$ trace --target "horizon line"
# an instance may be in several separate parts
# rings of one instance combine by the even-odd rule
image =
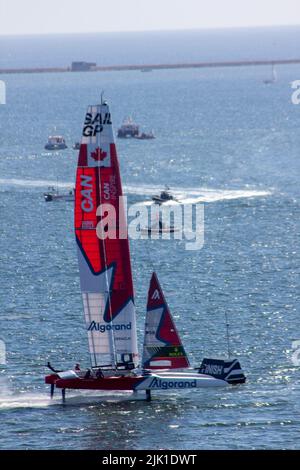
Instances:
[[[122,30],[100,31],[89,31],[81,32],[77,31],[69,32],[35,32],[31,33],[27,32],[19,33],[0,33],[0,38],[7,37],[41,36],[55,36],[80,35],[103,34],[121,34],[144,33],[160,33],[180,32],[203,31],[242,30],[266,29],[285,28],[291,28],[300,27],[300,23],[296,23],[294,24],[287,24],[265,25],[232,26],[216,26],[196,28],[197,27],[189,28],[177,28],[156,29],[134,30]]]

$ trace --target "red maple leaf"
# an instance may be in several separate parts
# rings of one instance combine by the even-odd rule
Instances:
[[[91,158],[92,158],[96,161],[103,161],[107,156],[107,152],[101,151],[103,150],[99,147],[97,148],[96,148],[94,152],[91,152]]]

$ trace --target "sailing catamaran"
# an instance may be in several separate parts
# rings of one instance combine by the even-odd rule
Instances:
[[[146,398],[150,399],[151,390],[178,390],[204,387],[223,386],[245,382],[245,377],[237,360],[204,359],[200,368],[192,369],[159,284],[156,274],[152,275],[148,296],[143,357],[141,365],[138,353],[136,319],[128,237],[120,234],[127,234],[125,210],[123,202],[121,181],[110,111],[107,103],[101,100],[101,104],[88,107],[85,118],[77,168],[75,199],[75,231],[77,247],[81,288],[91,363],[91,369],[82,372],[77,366],[74,370],[56,371],[50,366],[54,373],[45,377],[45,382],[51,386],[51,397],[56,389],[61,389],[64,402],[66,389],[146,391]],[[114,236],[110,236],[110,228],[102,224],[104,213],[101,208],[102,203],[113,205],[118,223],[113,228]]]

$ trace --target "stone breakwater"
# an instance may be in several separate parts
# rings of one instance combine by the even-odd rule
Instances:
[[[191,63],[157,64],[144,64],[122,65],[100,66],[95,66],[85,72],[123,71],[134,70],[148,71],[163,69],[173,69],[196,68],[225,67],[248,66],[271,65],[281,65],[296,64],[300,63],[300,58],[298,59],[289,59],[267,60],[230,61],[214,62],[195,62]],[[32,73],[57,73],[68,72],[77,73],[69,66],[65,67],[31,68],[4,68],[0,69],[0,74]]]

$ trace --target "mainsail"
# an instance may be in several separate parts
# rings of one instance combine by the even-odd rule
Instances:
[[[169,309],[165,299],[157,277],[153,272],[148,293],[148,299],[145,326],[144,348],[143,353],[143,367],[149,369],[171,369],[186,368],[190,367],[189,361],[182,344],[174,323]]]
[[[99,105],[89,106],[85,118],[77,168],[75,198],[75,230],[78,249],[79,272],[87,332],[92,365],[94,367],[105,365],[115,367],[119,364],[130,363],[138,364],[138,355],[133,287],[125,211],[122,197],[122,189],[116,148],[113,134],[110,110],[105,101]],[[105,226],[103,222],[109,208],[116,214],[115,222]]]

